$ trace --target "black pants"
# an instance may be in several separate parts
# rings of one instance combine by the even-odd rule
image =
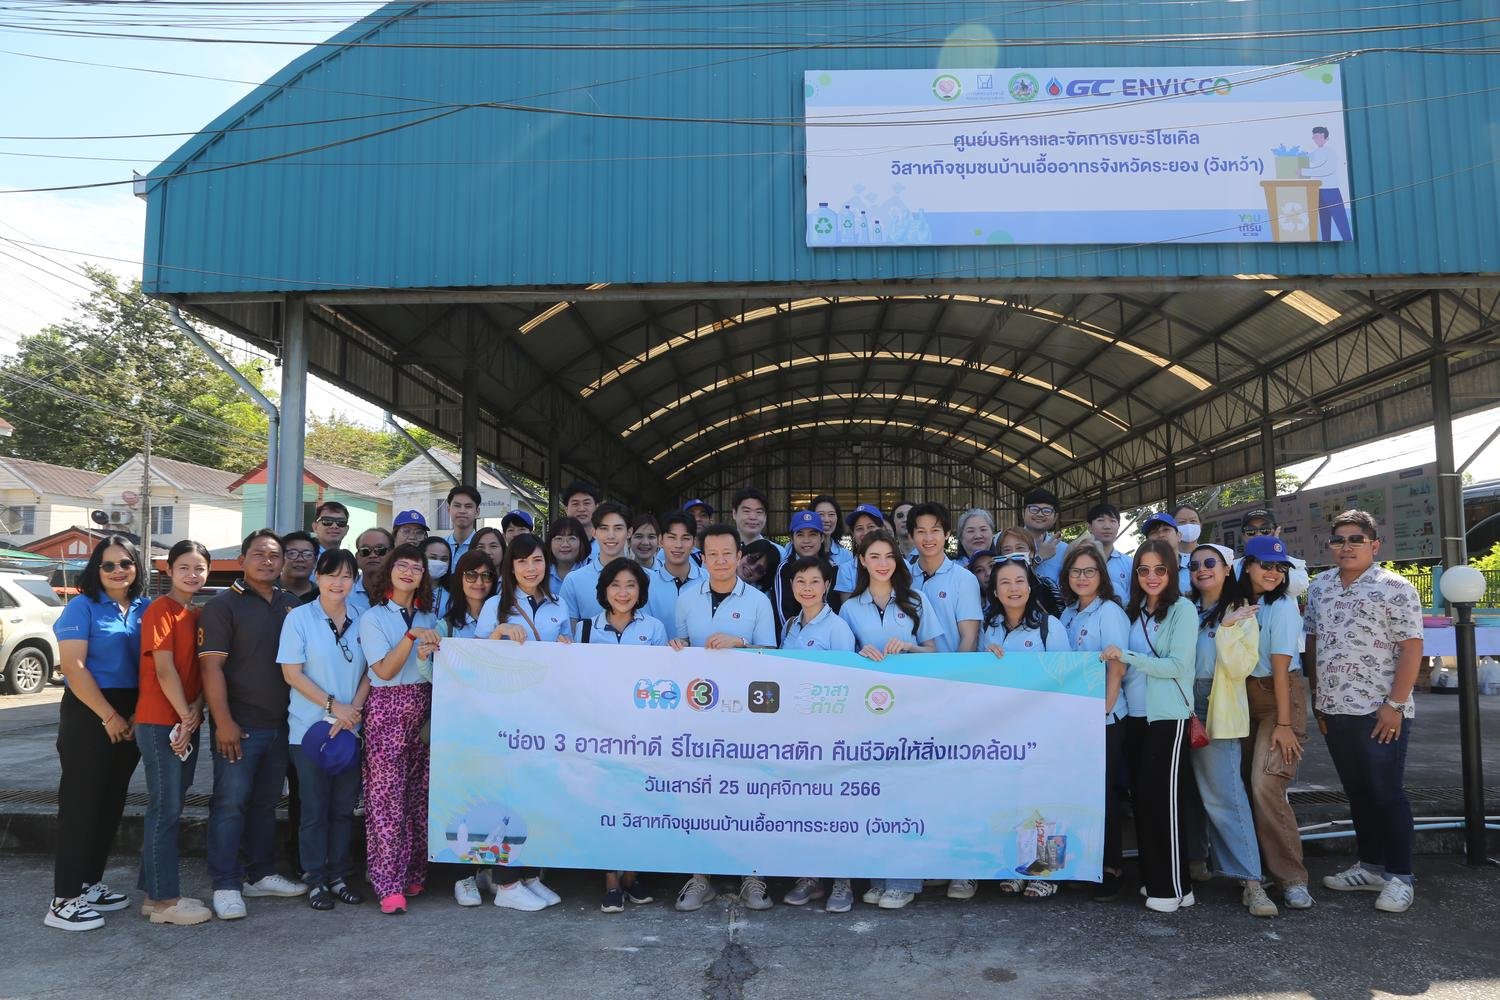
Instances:
[[[1182,817],[1186,802],[1185,786],[1191,779],[1186,720],[1163,720],[1146,724],[1139,762],[1131,763],[1135,770],[1135,811],[1141,876],[1149,897],[1178,899],[1191,890],[1182,835]]]
[[[133,739],[112,744],[98,716],[70,691],[65,692],[61,701],[56,745],[61,765],[58,799],[58,829],[54,876],[54,895],[63,898],[77,897],[84,886],[101,881],[122,816],[130,782],[141,756]],[[102,689],[102,693],[118,714],[127,719],[135,712],[137,689]]]
[[[1125,760],[1125,736],[1127,725],[1125,719],[1105,726],[1106,740],[1106,761],[1105,820],[1103,854],[1103,867],[1118,872],[1122,870],[1123,860],[1122,815],[1124,798],[1130,793]]]

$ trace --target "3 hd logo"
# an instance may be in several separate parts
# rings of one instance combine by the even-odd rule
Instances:
[[[779,683],[772,681],[752,681],[749,685],[748,692],[749,712],[767,714],[778,712],[780,704],[780,692]]]

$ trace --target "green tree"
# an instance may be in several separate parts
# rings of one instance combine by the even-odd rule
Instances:
[[[95,289],[72,316],[20,341],[17,353],[0,364],[0,413],[15,425],[14,435],[0,443],[5,454],[103,472],[111,470],[143,447],[143,422],[152,425],[154,449],[163,455],[206,466],[235,471],[250,469],[265,457],[266,418],[225,375],[172,325],[165,306],[143,295],[138,282],[122,289],[118,277],[101,269],[87,269]],[[262,377],[255,365],[240,369],[255,385]]]
[[[1470,556],[1470,565],[1483,571],[1500,571],[1500,541],[1497,541],[1488,553],[1478,556]]]
[[[324,418],[314,414],[309,417],[306,441],[306,455],[349,468],[361,469],[385,476],[418,456],[418,452],[406,438],[392,431],[370,428],[355,422],[340,414],[330,413]],[[409,433],[426,447],[446,447],[445,442],[422,428],[410,428]]]

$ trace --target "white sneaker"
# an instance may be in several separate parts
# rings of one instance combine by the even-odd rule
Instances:
[[[1145,904],[1147,908],[1156,912],[1169,913],[1175,912],[1181,908],[1187,908],[1195,905],[1196,899],[1191,891],[1182,897],[1147,897]]]
[[[246,909],[241,892],[237,890],[214,890],[212,902],[212,908],[215,916],[222,920],[232,920],[244,918],[246,914]]]
[[[862,902],[869,905],[878,905],[882,894],[884,890],[872,886],[861,897]]]
[[[904,907],[915,899],[916,893],[902,890],[886,889],[881,892],[877,905],[880,909],[899,909]]]
[[[706,877],[694,875],[684,885],[680,891],[674,907],[679,911],[688,912],[698,910],[705,904],[715,898],[717,894],[715,889]]]
[[[544,910],[547,904],[542,899],[530,892],[520,880],[508,886],[497,886],[494,905],[501,908],[507,908],[529,912]]]
[[[768,894],[765,880],[757,876],[744,876],[741,881],[739,896],[742,903],[750,910],[764,910],[769,909],[774,905]]]
[[[1279,910],[1266,893],[1263,885],[1257,881],[1244,883],[1242,891],[1242,903],[1251,915],[1257,917],[1272,918],[1279,916]]]
[[[474,907],[483,904],[476,878],[472,876],[458,881],[454,885],[454,896],[458,905],[466,907]]]
[[[977,886],[975,880],[953,880],[949,882],[946,898],[962,900],[972,899],[975,895]]]
[[[301,896],[307,893],[308,889],[307,885],[273,873],[253,883],[245,883],[242,894],[246,897],[270,897],[291,898]]]
[[[1365,868],[1359,861],[1344,871],[1329,876],[1324,876],[1322,880],[1324,887],[1338,891],[1367,891],[1382,892],[1387,884],[1387,878]]]
[[[1287,906],[1293,909],[1311,909],[1314,905],[1314,900],[1305,884],[1285,887],[1283,891],[1284,900]]]
[[[104,918],[85,901],[83,897],[79,896],[72,899],[54,898],[44,919],[44,925],[67,931],[85,931],[97,929],[104,925]]]
[[[83,892],[79,898],[91,908],[100,913],[120,910],[128,907],[128,898],[123,894],[113,891],[103,882],[83,886]]]
[[[562,900],[560,896],[544,884],[538,876],[523,880],[523,884],[528,891],[543,901],[546,906],[558,905]]]
[[[1409,909],[1414,901],[1414,889],[1412,885],[1398,878],[1389,878],[1375,901],[1375,909],[1390,913],[1402,913]]]

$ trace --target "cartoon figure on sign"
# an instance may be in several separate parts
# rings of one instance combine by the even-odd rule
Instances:
[[[453,855],[459,862],[489,865],[508,865],[514,863],[518,850],[527,841],[527,826],[525,820],[514,809],[503,803],[474,806],[449,829],[446,837],[452,844]],[[470,820],[489,831],[480,837],[472,833]]]
[[[1321,241],[1333,239],[1332,232],[1337,229],[1339,240],[1347,241],[1352,239],[1345,202],[1339,186],[1343,173],[1343,155],[1337,144],[1330,142],[1330,132],[1326,126],[1319,125],[1312,128],[1312,141],[1315,148],[1308,153],[1308,164],[1299,171],[1302,177],[1322,181],[1318,192],[1318,211]]]

